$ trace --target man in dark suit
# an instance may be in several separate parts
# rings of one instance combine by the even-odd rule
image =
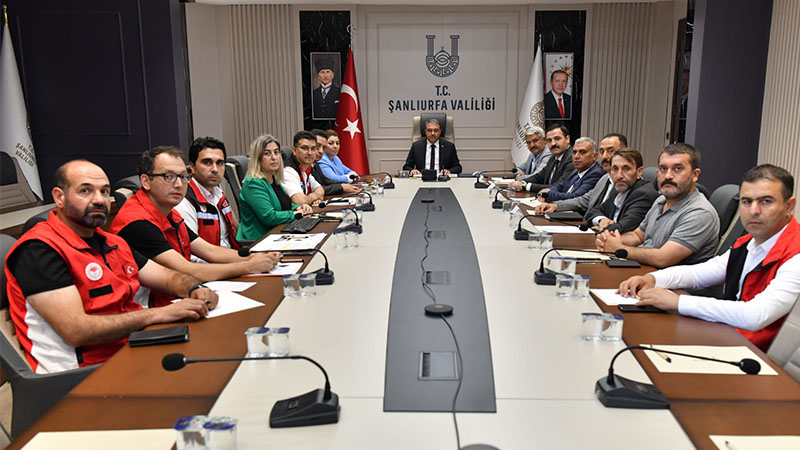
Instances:
[[[564,125],[554,124],[547,128],[546,135],[546,141],[552,156],[543,170],[535,174],[513,182],[510,186],[516,190],[523,190],[533,192],[538,192],[545,188],[558,183],[567,178],[574,169],[572,158],[572,149],[568,130]]]
[[[572,153],[573,155],[572,160],[574,169],[566,179],[548,188],[542,189],[539,193],[540,199],[550,202],[578,197],[591,190],[605,173],[601,165],[597,163],[598,152],[596,143],[591,139],[587,137],[581,137],[575,141]]]
[[[631,148],[624,148],[615,152],[612,158],[610,175],[617,193],[615,196],[610,196],[605,202],[588,210],[585,217],[595,231],[609,230],[624,233],[636,229],[640,224],[658,196],[653,184],[641,178],[643,167],[643,160],[640,152]]]
[[[551,90],[546,93],[544,97],[545,109],[545,119],[571,119],[571,95],[564,93],[567,86],[568,74],[562,70],[556,70],[551,73],[550,81]]]
[[[412,175],[419,175],[423,169],[430,169],[435,170],[440,174],[446,175],[453,174],[459,174],[462,170],[457,154],[455,145],[447,140],[440,139],[441,129],[441,124],[435,119],[429,119],[425,124],[425,130],[426,138],[413,142],[402,170],[410,170]]]
[[[320,58],[315,63],[317,70],[317,76],[321,85],[312,91],[312,106],[314,119],[335,119],[339,103],[340,88],[333,83],[335,72],[334,62],[328,58]]]

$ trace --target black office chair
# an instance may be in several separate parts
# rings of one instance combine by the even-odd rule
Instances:
[[[12,438],[16,438],[100,365],[95,365],[52,374],[35,374],[23,356],[22,351],[14,334],[14,327],[7,308],[8,302],[6,295],[4,265],[8,250],[17,241],[12,237],[0,234],[0,258],[3,262],[3,270],[0,270],[0,307],[0,363],[10,383],[13,397],[11,431]]]
[[[647,181],[657,183],[657,174],[658,168],[654,166],[649,166],[651,167],[646,167],[643,169],[642,178]],[[656,183],[656,187],[658,187],[657,185]]]
[[[27,219],[23,226],[22,231],[22,235],[28,231],[40,222],[46,221],[48,218],[51,210],[43,211]]]
[[[716,189],[709,198],[709,201],[716,210],[720,220],[720,237],[728,230],[734,217],[737,213],[739,201],[739,186],[734,184],[726,184]]]
[[[248,168],[249,160],[248,156],[244,155],[232,155],[227,158],[226,162],[234,164],[236,168],[236,170],[240,183],[244,181]]]
[[[141,187],[141,181],[139,175],[133,175],[121,179],[116,182],[112,188],[112,193],[118,208],[121,208],[127,199],[134,195]]]

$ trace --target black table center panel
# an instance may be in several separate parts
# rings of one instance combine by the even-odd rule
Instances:
[[[388,329],[384,411],[445,412],[453,410],[453,400],[462,377],[455,410],[459,412],[496,412],[495,394],[489,333],[480,271],[473,241],[466,219],[456,198],[450,188],[420,188],[408,211],[399,241],[393,281]],[[434,304],[453,306],[452,314],[445,310],[440,316],[424,307]],[[457,346],[448,327],[449,323],[457,340]],[[458,360],[458,348],[462,358],[461,365]]]

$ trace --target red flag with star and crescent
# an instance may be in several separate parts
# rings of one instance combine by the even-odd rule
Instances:
[[[364,128],[361,113],[352,50],[349,50],[346,67],[343,78],[334,130],[339,134],[340,142],[340,149],[339,156],[344,164],[360,174],[370,174],[365,141],[363,132]]]

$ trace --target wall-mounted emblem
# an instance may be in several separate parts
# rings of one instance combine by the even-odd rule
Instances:
[[[449,54],[442,45],[441,50],[434,54],[434,45],[435,35],[426,35],[427,43],[427,48],[426,65],[429,71],[434,75],[438,77],[443,78],[450,76],[455,72],[459,65],[458,44],[459,35],[451,35],[451,48]]]

